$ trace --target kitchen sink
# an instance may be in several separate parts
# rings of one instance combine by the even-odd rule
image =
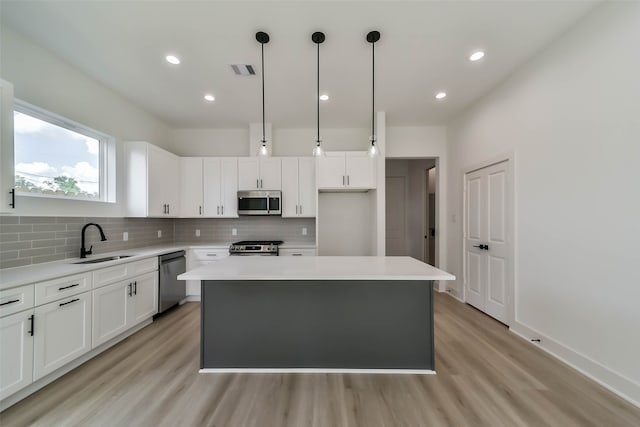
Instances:
[[[117,256],[113,256],[101,258],[87,260],[73,263],[74,264],[90,264],[99,263],[116,260],[127,258],[133,256],[131,255],[121,255]]]

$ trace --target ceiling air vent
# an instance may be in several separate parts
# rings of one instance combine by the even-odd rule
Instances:
[[[246,64],[232,64],[231,67],[236,75],[241,75],[245,76],[254,75],[256,74],[254,67],[254,66]]]

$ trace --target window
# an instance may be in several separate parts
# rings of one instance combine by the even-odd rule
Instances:
[[[115,148],[114,139],[82,125],[17,100],[14,112],[15,170],[15,189],[22,195],[27,195],[100,201],[114,201],[113,193],[115,168]]]

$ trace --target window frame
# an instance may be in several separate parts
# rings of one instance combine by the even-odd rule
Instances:
[[[94,139],[99,141],[98,159],[99,177],[99,197],[94,199],[76,196],[69,196],[41,193],[24,192],[16,189],[16,194],[25,197],[48,198],[60,200],[81,201],[93,203],[116,203],[115,193],[116,183],[116,159],[115,138],[111,136],[80,123],[24,101],[16,98],[14,101],[13,111],[28,115],[35,118]],[[17,143],[14,133],[14,150]],[[15,157],[13,161],[15,166]]]

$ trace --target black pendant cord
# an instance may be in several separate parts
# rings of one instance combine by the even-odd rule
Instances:
[[[263,134],[262,142],[263,146],[266,142],[265,133],[265,90],[264,67],[264,43],[261,43],[262,66],[262,70],[261,74],[262,78],[262,128]]]
[[[372,145],[375,144],[376,139],[375,134],[375,43],[372,43],[372,135]]]
[[[320,120],[319,107],[320,103],[319,96],[320,96],[319,89],[320,86],[319,81],[320,68],[319,59],[319,48],[320,44],[318,42],[317,47],[317,142],[319,145],[320,141],[319,128],[320,124]]]

